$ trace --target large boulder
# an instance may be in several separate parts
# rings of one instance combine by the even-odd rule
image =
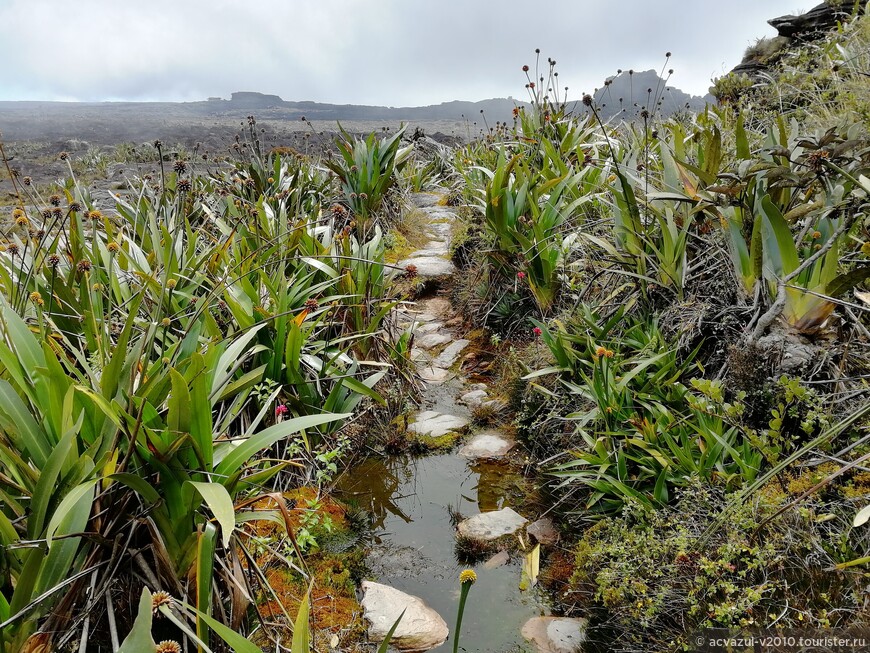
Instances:
[[[365,580],[361,585],[364,595],[361,604],[364,611],[364,617],[369,623],[368,635],[371,641],[382,642],[398,618],[404,613],[390,641],[391,646],[402,651],[426,651],[445,643],[450,630],[443,618],[419,598],[405,593],[389,586]]]

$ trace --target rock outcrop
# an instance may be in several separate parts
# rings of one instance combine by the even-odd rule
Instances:
[[[824,2],[802,14],[794,15],[787,15],[771,19],[767,22],[775,28],[780,37],[808,39],[821,37],[836,26],[840,22],[849,18],[852,13],[853,4],[857,6],[860,3],[851,3],[846,0],[840,2]]]
[[[730,73],[740,74],[755,78],[759,77],[781,58],[793,44],[809,42],[823,38],[840,23],[849,19],[855,11],[863,11],[863,3],[846,0],[839,1],[831,0],[822,3],[802,14],[786,15],[771,19],[767,22],[779,32],[776,37],[761,40],[756,44],[747,49],[743,59]]]

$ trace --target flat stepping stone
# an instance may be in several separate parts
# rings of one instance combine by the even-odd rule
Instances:
[[[454,207],[442,206],[426,207],[423,211],[426,213],[432,218],[436,220],[447,220],[452,221],[458,218],[457,214]]]
[[[460,522],[457,527],[459,535],[472,540],[485,541],[491,541],[516,532],[526,524],[528,521],[508,506],[499,510],[482,513],[471,517]]]
[[[470,343],[470,341],[465,339],[460,339],[453,342],[441,352],[441,353],[435,360],[435,365],[446,368],[451,367],[456,361],[459,355]]]
[[[585,641],[588,622],[585,618],[547,617],[535,617],[526,622],[523,626],[521,632],[522,636],[534,645],[538,653],[576,653]]]
[[[427,364],[427,365],[432,361],[432,356],[428,353],[422,349],[418,347],[413,347],[411,351],[411,360],[415,362]]]
[[[404,259],[397,264],[400,268],[405,268],[409,265],[413,265],[417,268],[416,272],[417,276],[425,279],[429,279],[453,275],[456,269],[452,262],[448,259],[437,256],[424,256],[424,257]]]
[[[438,367],[433,367],[427,364],[427,366],[418,369],[418,374],[422,380],[432,385],[439,385],[445,382],[451,375],[450,371],[446,369]]]
[[[490,460],[502,458],[515,446],[514,442],[493,431],[479,433],[457,452],[463,457],[475,460]]]
[[[448,247],[445,243],[444,246],[434,247],[428,247],[411,253],[409,257],[412,259],[422,257],[426,257],[435,256],[442,257],[447,255],[449,251]]]
[[[465,404],[470,407],[475,407],[481,404],[488,396],[487,390],[473,390],[464,394],[460,398],[460,402]]]
[[[435,316],[427,313],[419,313],[397,312],[396,317],[397,321],[400,326],[409,326],[428,323],[438,320]]]
[[[448,222],[431,223],[428,228],[431,230],[429,233],[431,239],[449,239],[452,229],[452,225]]]
[[[428,333],[416,339],[416,345],[423,349],[432,349],[449,342],[454,339],[451,335],[442,333]],[[442,367],[449,367],[438,363],[436,363]]]
[[[428,314],[442,316],[448,314],[451,310],[451,305],[448,299],[440,297],[434,297],[424,301],[419,304],[421,310]]]
[[[379,642],[384,640],[394,624],[404,612],[402,618],[392,636],[390,646],[403,651],[425,651],[439,646],[445,642],[449,633],[448,626],[442,617],[419,598],[383,584],[363,580],[362,587],[364,595],[361,602],[364,612],[364,617],[369,623],[368,634],[370,641]]]
[[[492,569],[500,567],[506,564],[510,561],[510,556],[506,550],[502,550],[494,555],[484,562],[484,568],[488,569]]]
[[[413,193],[410,197],[411,203],[418,208],[425,208],[438,206],[446,197],[446,195],[438,193],[424,193]]]
[[[421,325],[415,328],[415,332],[421,334],[426,333],[430,333],[438,330],[444,327],[444,324],[440,322],[430,322]]]
[[[414,423],[408,425],[408,430],[417,434],[437,438],[447,434],[457,432],[468,426],[468,420],[462,417],[440,413],[436,411],[425,411],[418,414]]]

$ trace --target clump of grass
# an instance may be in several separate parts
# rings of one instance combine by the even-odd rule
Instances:
[[[472,565],[480,562],[487,558],[496,552],[498,548],[494,543],[464,536],[457,534],[454,549],[457,561],[461,564]]]

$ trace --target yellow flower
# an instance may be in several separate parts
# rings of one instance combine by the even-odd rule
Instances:
[[[598,346],[595,351],[595,355],[599,357],[604,356],[605,356],[607,351],[605,347],[601,346]]]
[[[474,583],[477,579],[476,573],[470,569],[465,569],[460,574],[460,584],[470,583]]]
[[[35,291],[30,294],[30,298],[33,302],[39,306],[44,306],[44,301],[41,296],[42,295],[38,292]]]

